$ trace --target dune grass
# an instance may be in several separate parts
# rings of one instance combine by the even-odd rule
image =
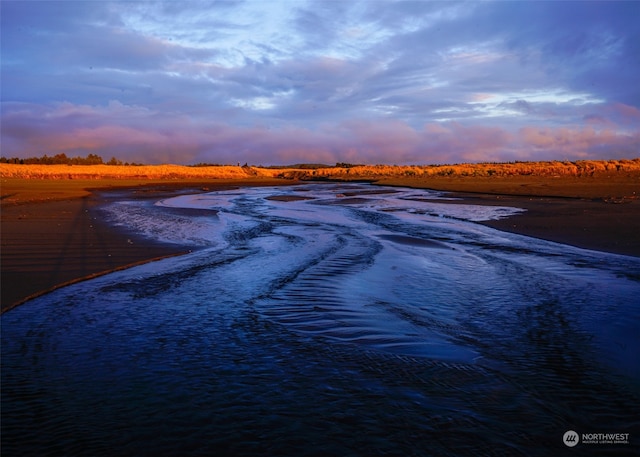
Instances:
[[[350,165],[310,168],[271,168],[243,166],[214,166],[194,167],[175,165],[152,165],[136,166],[114,165],[24,165],[0,163],[0,195],[2,204],[65,199],[86,196],[90,189],[114,187],[131,187],[156,184],[189,185],[225,184],[250,185],[282,184],[297,180],[333,180],[344,181],[365,180],[379,184],[433,189],[437,190],[499,194],[588,198],[630,199],[640,197],[640,157],[632,160],[527,162],[413,166],[371,165]]]

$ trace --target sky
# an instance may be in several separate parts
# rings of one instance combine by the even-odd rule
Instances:
[[[64,153],[70,156],[93,154],[141,163],[286,165],[299,163],[420,164],[556,160],[622,159],[640,157],[640,1],[613,2],[489,1],[462,2],[369,0],[330,1],[274,0],[224,1],[0,1],[1,40],[0,123],[1,156],[21,158]]]

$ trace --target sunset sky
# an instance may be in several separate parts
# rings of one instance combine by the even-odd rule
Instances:
[[[145,163],[248,163],[256,165],[347,162],[356,163],[423,164],[491,161],[612,159],[640,157],[640,2],[541,2],[321,1],[113,2],[99,1],[1,1],[1,156],[22,158],[63,152],[71,156],[92,154]]]

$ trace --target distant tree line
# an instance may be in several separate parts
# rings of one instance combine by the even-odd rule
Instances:
[[[100,165],[104,164],[109,165],[141,165],[134,163],[124,163],[120,160],[114,157],[105,162],[101,156],[94,154],[89,154],[85,157],[75,156],[77,157],[70,157],[63,153],[52,156],[44,155],[41,157],[33,157],[21,159],[16,157],[12,158],[0,157],[0,163],[19,164],[57,165]]]
[[[335,166],[335,168],[352,168],[361,166],[365,166],[362,164],[355,164],[343,162],[337,162]]]
[[[224,166],[224,165],[217,163],[200,162],[198,163],[186,166],[193,167],[217,167]]]
[[[105,162],[102,157],[96,154],[89,154],[85,157],[75,156],[77,157],[70,157],[63,153],[52,156],[44,155],[41,157],[31,157],[22,159],[17,157],[9,158],[2,156],[0,159],[0,163],[17,164],[56,165],[113,165],[136,166],[142,166],[145,164],[133,162],[124,162],[114,157]],[[219,167],[224,165],[217,163],[204,163],[202,162],[191,165],[186,165],[192,167]]]

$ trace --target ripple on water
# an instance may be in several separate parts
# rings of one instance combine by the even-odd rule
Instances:
[[[559,455],[566,450],[560,439],[566,430],[640,434],[637,407],[640,393],[632,359],[617,346],[638,349],[638,302],[638,260],[599,254],[497,232],[459,220],[444,221],[408,211],[422,202],[412,200],[407,210],[386,212],[401,205],[403,195],[419,198],[417,191],[368,194],[366,186],[308,186],[312,199],[301,200],[267,189],[213,193],[165,201],[162,206],[122,206],[116,211],[133,216],[132,223],[148,233],[185,237],[206,240],[205,248],[184,257],[146,265],[64,288],[2,315],[2,455],[437,455]],[[633,452],[638,448],[581,446],[580,455]],[[215,217],[199,211],[198,204],[217,210]],[[190,207],[187,212],[169,206]]]

